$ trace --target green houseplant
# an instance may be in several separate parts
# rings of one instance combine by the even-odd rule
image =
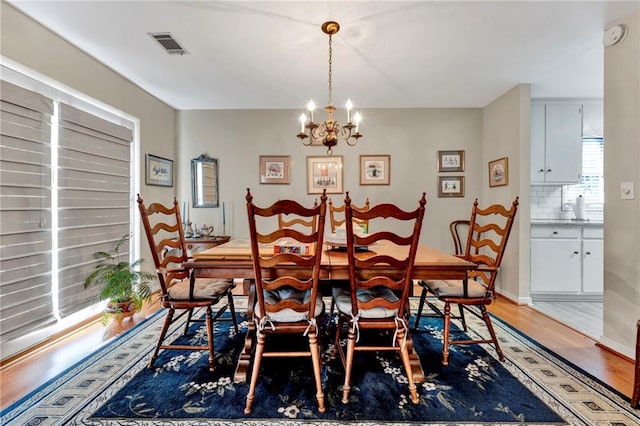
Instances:
[[[131,263],[120,259],[121,255],[120,250],[128,245],[131,236],[127,234],[117,241],[113,249],[108,252],[99,251],[94,253],[95,257],[103,260],[91,273],[86,279],[84,285],[86,289],[92,285],[101,286],[99,300],[108,300],[109,302],[102,318],[102,322],[105,326],[113,316],[119,324],[124,318],[140,311],[144,303],[151,301],[151,291],[150,284],[156,275],[138,269],[144,260],[140,259]]]

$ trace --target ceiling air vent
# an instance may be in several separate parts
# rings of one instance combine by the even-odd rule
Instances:
[[[188,52],[175,40],[171,33],[148,33],[154,39],[164,48],[167,53],[172,54],[178,54],[182,55]]]

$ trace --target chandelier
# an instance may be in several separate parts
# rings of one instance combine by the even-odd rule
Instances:
[[[338,32],[340,28],[339,24],[334,21],[329,21],[322,24],[322,31],[329,36],[329,51],[328,92],[328,104],[324,109],[328,115],[327,120],[320,123],[314,122],[314,115],[315,105],[313,101],[310,101],[307,106],[309,117],[305,114],[301,114],[299,118],[300,124],[300,132],[297,136],[305,146],[311,145],[315,142],[320,142],[327,147],[327,153],[330,157],[333,152],[333,147],[338,144],[338,139],[341,138],[350,146],[354,146],[362,135],[359,132],[359,123],[361,119],[361,115],[357,112],[352,116],[351,110],[353,106],[349,99],[346,104],[347,116],[347,121],[345,125],[333,119],[333,114],[336,109],[333,105],[332,94],[332,36]]]

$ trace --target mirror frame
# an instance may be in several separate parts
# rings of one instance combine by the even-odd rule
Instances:
[[[196,158],[191,160],[191,175],[192,197],[192,207],[197,208],[214,208],[219,207],[219,196],[218,173],[218,166],[217,159],[212,158],[205,154],[203,154]],[[212,203],[205,203],[199,204],[197,201],[197,195],[203,183],[198,181],[197,172],[198,165],[203,163],[212,164],[214,169],[213,177],[214,181],[212,184],[213,188],[214,199]]]

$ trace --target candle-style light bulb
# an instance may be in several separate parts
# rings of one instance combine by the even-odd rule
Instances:
[[[346,103],[347,117],[347,123],[350,123],[351,121],[351,110],[353,107],[353,105],[349,98]]]
[[[358,133],[359,124],[361,120],[361,116],[359,112],[356,112],[354,116],[354,121],[356,126],[355,128],[355,132]]]
[[[311,99],[307,105],[307,109],[309,110],[310,114],[310,122],[313,122],[313,116],[315,108],[315,104]]]
[[[300,125],[301,123],[301,128],[300,132],[303,133],[304,133],[305,128],[305,124],[307,120],[307,118],[305,114],[303,112],[299,117]]]

